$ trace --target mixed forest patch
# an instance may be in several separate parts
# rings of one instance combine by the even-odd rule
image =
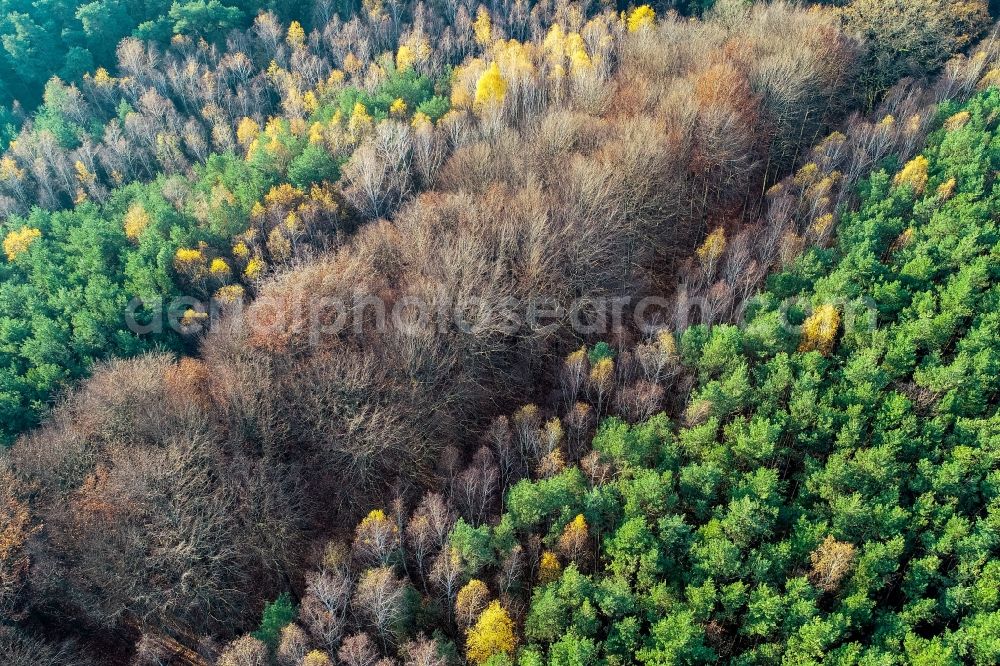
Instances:
[[[129,36],[82,78],[51,79],[0,158],[0,439],[11,447],[0,454],[0,652],[13,664],[170,663],[231,666],[373,664],[994,663],[1000,658],[994,496],[996,231],[1000,57],[984,2],[850,3],[835,7],[737,1],[618,10],[585,3],[317,5],[309,20],[276,10],[213,25],[202,16],[227,9],[213,0],[167,32]],[[566,310],[542,328],[508,320],[507,304],[646,298],[666,303],[653,329],[625,326],[599,334],[581,333]],[[427,304],[424,326],[388,325],[366,309],[373,299],[386,308]],[[346,303],[361,315],[352,327],[336,328],[317,303]],[[449,313],[459,309],[477,324],[460,327]]]

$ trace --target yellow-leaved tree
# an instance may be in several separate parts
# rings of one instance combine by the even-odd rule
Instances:
[[[487,46],[490,42],[492,31],[492,27],[491,18],[487,10],[481,5],[477,11],[477,15],[473,25],[473,31],[476,42],[481,46]]]
[[[704,242],[696,251],[696,254],[707,276],[712,276],[719,260],[725,251],[727,243],[724,229],[719,227],[707,236]]]
[[[214,294],[215,299],[224,304],[236,303],[242,301],[245,294],[245,289],[240,285],[232,284],[220,287]]]
[[[229,264],[222,258],[217,257],[212,260],[209,267],[209,272],[213,278],[223,280],[229,278],[231,271]]]
[[[836,307],[830,304],[825,304],[816,308],[803,324],[799,351],[805,352],[810,351],[818,351],[824,355],[828,355],[833,349],[840,323],[840,315]]]
[[[377,561],[385,565],[399,544],[399,532],[396,523],[392,520],[380,509],[374,509],[360,522],[356,529],[354,544],[355,550],[364,561]]]
[[[8,155],[6,155],[0,159],[0,181],[5,180],[20,180],[24,175],[24,170],[20,168],[15,160]]]
[[[297,21],[292,21],[289,26],[286,38],[287,43],[293,48],[295,48],[303,46],[305,42],[305,32],[301,24]]]
[[[327,653],[318,650],[314,650],[305,655],[302,661],[302,666],[332,666],[333,663]]]
[[[124,218],[124,232],[126,236],[130,241],[137,242],[142,233],[148,226],[151,220],[149,215],[141,203],[135,203],[127,211]]]
[[[199,248],[178,248],[174,257],[174,266],[177,272],[193,278],[199,278],[204,276],[207,268],[205,255],[203,249]]]
[[[390,115],[397,117],[405,116],[408,110],[405,101],[401,98],[397,98],[391,103],[389,110]]]
[[[499,107],[505,98],[507,90],[507,83],[503,76],[497,63],[493,62],[479,78],[476,85],[474,105],[477,109],[485,109],[491,107]]]
[[[629,14],[627,20],[627,27],[629,32],[637,32],[652,25],[655,20],[655,11],[648,5],[642,5],[632,10]]]
[[[237,128],[237,140],[245,148],[249,146],[260,134],[260,128],[258,123],[250,117],[244,117],[239,122]]]
[[[456,620],[462,628],[468,628],[484,610],[489,599],[489,591],[485,583],[477,579],[473,579],[458,591],[455,603]]]
[[[354,106],[348,122],[348,129],[352,136],[356,139],[360,137],[371,129],[373,124],[373,120],[364,104],[360,102],[356,102]]]
[[[613,387],[614,377],[614,363],[612,359],[607,357],[599,360],[592,366],[588,379],[588,386],[593,396],[597,403],[597,407],[599,414],[603,409],[607,398]]]
[[[588,549],[589,533],[587,522],[582,514],[578,514],[575,518],[566,525],[558,541],[558,548],[562,555],[568,559],[580,563],[584,559]]]
[[[485,664],[492,656],[502,653],[512,655],[517,645],[517,638],[513,621],[507,611],[500,605],[499,601],[494,600],[481,614],[475,624],[468,632],[466,644],[466,653],[469,660],[477,664]]]
[[[26,251],[34,241],[41,237],[41,233],[39,229],[30,227],[24,227],[20,229],[12,231],[6,236],[3,242],[3,248],[8,260],[12,261],[18,256]]]
[[[413,66],[415,60],[415,56],[411,47],[405,44],[399,46],[396,56],[396,69],[399,71],[403,71]]]
[[[244,276],[249,280],[253,281],[259,279],[263,274],[266,268],[266,264],[261,258],[255,257],[250,259],[244,270]]]
[[[538,574],[538,578],[539,584],[543,585],[558,579],[563,571],[557,556],[552,551],[544,551],[541,556]]]
[[[926,157],[921,155],[911,159],[896,176],[893,182],[897,185],[910,185],[916,195],[922,194],[926,187],[928,180],[928,171],[929,163]]]

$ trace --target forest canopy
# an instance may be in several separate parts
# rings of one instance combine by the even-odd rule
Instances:
[[[0,24],[0,294],[0,655],[6,664],[252,666],[739,664],[991,664],[1000,661],[996,427],[1000,50],[985,1],[787,3],[727,0],[618,6],[589,2],[505,2],[132,3],[12,3]],[[654,318],[587,330],[576,304],[643,302],[659,302]],[[506,308],[542,302],[570,304],[537,326]],[[316,303],[341,303],[357,317],[345,328]],[[415,303],[429,306],[416,320],[385,319]]]

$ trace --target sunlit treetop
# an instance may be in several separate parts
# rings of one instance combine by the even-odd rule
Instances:
[[[12,261],[28,250],[32,243],[41,237],[41,232],[39,229],[30,227],[22,227],[21,229],[15,230],[8,233],[3,242],[3,248],[8,261]]]

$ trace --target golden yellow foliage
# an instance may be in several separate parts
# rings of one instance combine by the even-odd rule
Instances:
[[[580,35],[576,33],[572,33],[567,38],[566,46],[570,62],[571,72],[575,73],[579,73],[591,70],[593,66],[592,60],[586,50],[584,41]]]
[[[656,338],[657,344],[661,352],[668,357],[675,357],[677,351],[675,338],[671,331],[665,329],[658,332]]]
[[[265,262],[261,258],[255,257],[248,262],[243,274],[249,280],[256,280],[260,278],[266,268]]]
[[[276,206],[284,207],[286,208],[292,206],[306,195],[303,190],[288,183],[282,183],[282,184],[272,187],[265,196],[264,200],[267,207]]]
[[[707,236],[704,242],[696,251],[696,255],[703,264],[707,265],[714,264],[721,257],[725,250],[727,244],[725,232],[720,226]]]
[[[150,217],[144,207],[139,203],[135,203],[129,208],[124,217],[124,233],[129,240],[134,242],[138,240],[144,230],[147,228],[151,221]]]
[[[263,133],[268,140],[266,147],[270,151],[275,152],[280,146],[280,140],[284,131],[287,120],[277,116],[272,116],[266,121]]]
[[[586,347],[581,347],[581,348],[567,355],[564,364],[567,366],[578,367],[582,367],[587,359],[587,354]]]
[[[513,416],[514,423],[519,425],[532,423],[537,421],[539,417],[539,408],[534,404],[529,403],[516,410]]]
[[[327,182],[322,184],[313,184],[310,189],[309,198],[312,204],[319,207],[322,211],[328,214],[336,213],[339,209],[339,204],[337,198],[337,190]]]
[[[491,18],[487,10],[481,5],[477,12],[476,18],[473,24],[473,31],[476,42],[481,46],[487,46],[490,41],[492,33],[492,27]]]
[[[554,417],[545,422],[542,433],[545,447],[550,450],[556,449],[560,444],[564,436],[564,431],[561,420],[557,417]]]
[[[949,117],[945,122],[943,126],[946,131],[954,131],[960,129],[965,126],[972,116],[969,111],[961,111]]]
[[[1000,67],[993,67],[981,78],[977,84],[977,89],[984,90],[992,86],[1000,87]]]
[[[88,185],[93,183],[96,179],[96,175],[92,173],[82,161],[77,160],[74,165],[78,182],[83,185]]]
[[[208,314],[205,312],[200,312],[190,308],[188,308],[183,315],[180,322],[182,326],[189,327],[208,318]]]
[[[832,229],[834,221],[834,216],[830,212],[815,219],[811,225],[810,229],[814,236],[821,238],[823,237]]]
[[[345,57],[343,63],[343,70],[352,75],[352,76],[359,72],[363,66],[362,62],[350,51]]]
[[[539,584],[543,585],[558,579],[561,575],[562,569],[561,565],[556,554],[550,551],[543,551],[539,565],[538,578]]]
[[[286,216],[283,223],[286,230],[294,234],[302,232],[304,227],[301,219],[294,211],[290,211]],[[305,208],[304,204],[300,209]]]
[[[237,140],[242,146],[247,147],[259,136],[260,128],[257,122],[248,117],[244,117],[239,122],[237,128]]]
[[[302,101],[303,105],[309,113],[313,113],[318,109],[320,104],[315,92],[310,90],[303,94]]]
[[[289,26],[286,37],[287,43],[293,48],[301,47],[305,42],[305,32],[301,24],[297,21],[292,21]]]
[[[952,196],[957,185],[957,181],[955,177],[951,177],[950,179],[940,184],[936,191],[938,197],[943,200],[947,200]]]
[[[423,112],[417,111],[413,116],[411,124],[414,129],[419,132],[430,130],[433,128],[433,124],[429,116]]]
[[[327,653],[319,650],[312,650],[302,660],[301,666],[333,666],[333,663]]]
[[[175,254],[174,261],[174,266],[177,271],[192,277],[200,277],[204,275],[205,269],[205,258],[204,253],[201,249],[187,248],[178,248]]]
[[[607,357],[599,360],[595,363],[591,370],[589,378],[592,385],[605,392],[610,389],[614,374],[614,364],[612,359]]]
[[[389,110],[390,114],[397,117],[405,116],[407,112],[407,106],[405,102],[402,98],[397,98],[391,103]]]
[[[499,601],[493,601],[480,616],[475,624],[468,633],[466,644],[466,653],[469,660],[480,665],[484,664],[493,656],[500,653],[512,655],[517,645],[517,638],[513,621],[505,609],[500,605]]]
[[[383,510],[379,509],[372,509],[367,515],[359,524],[359,528],[365,528],[375,523],[383,523],[388,520]]]
[[[378,560],[384,565],[388,563],[389,559],[399,544],[399,529],[395,521],[391,519],[380,509],[374,509],[356,527],[353,546],[356,552],[366,560]]]
[[[324,127],[322,123],[318,122],[314,122],[309,129],[308,141],[312,144],[321,144],[324,140]]]
[[[179,248],[175,254],[175,261],[182,263],[191,263],[203,260],[203,254],[199,249],[183,248]]]
[[[214,258],[210,264],[209,271],[212,276],[218,278],[225,278],[229,276],[231,272],[229,265],[223,258]]]
[[[20,229],[12,231],[6,236],[3,242],[3,248],[8,260],[12,261],[18,256],[27,251],[32,243],[42,236],[39,229],[30,227],[24,227]]]
[[[461,626],[469,627],[482,612],[489,598],[489,590],[485,583],[477,579],[473,579],[461,588],[456,596],[455,606],[456,616]]]
[[[513,39],[505,42],[498,42],[494,48],[494,60],[505,75],[515,79],[527,78],[535,73],[535,53],[532,44],[524,44]]]
[[[388,518],[383,510],[379,509],[372,509],[362,520],[357,527],[357,534],[359,539],[369,539],[371,534],[377,534],[383,532],[394,534],[398,531],[396,524]]]
[[[327,79],[325,83],[326,88],[338,88],[344,82],[345,76],[344,72],[339,69],[333,69]]]
[[[474,96],[478,81],[485,71],[487,67],[483,60],[479,58],[474,58],[461,65],[454,68],[452,77],[451,104],[452,110],[448,112],[441,121],[445,121],[454,110],[472,107],[474,103]]]
[[[415,56],[411,47],[405,44],[401,44],[398,49],[395,61],[397,71],[403,71],[412,67],[415,61]]]
[[[911,159],[896,176],[894,182],[897,186],[906,185],[911,186],[915,194],[922,194],[926,187],[928,179],[929,160],[925,157],[921,155]]]
[[[491,106],[500,106],[505,98],[508,84],[502,75],[498,64],[494,61],[479,78],[476,85],[474,105],[480,109]]]
[[[565,470],[566,465],[564,457],[560,449],[556,448],[544,455],[538,465],[536,471],[536,475],[541,478],[550,478],[557,475]]]
[[[24,170],[18,167],[17,162],[11,157],[6,155],[2,158],[0,158],[0,180],[20,180],[24,175]]]
[[[236,284],[221,286],[214,294],[214,298],[219,301],[225,303],[233,303],[241,301],[243,299],[245,292],[244,288],[240,285]]]
[[[836,307],[830,304],[818,306],[802,325],[802,336],[799,348],[801,352],[818,351],[824,355],[828,355],[833,349],[840,323],[840,314]]]
[[[578,514],[575,518],[566,525],[559,539],[558,546],[560,552],[567,558],[574,560],[579,559],[586,551],[588,545],[589,535],[589,528],[583,514]]]
[[[800,187],[806,187],[815,180],[819,171],[818,165],[814,162],[810,162],[803,166],[796,174],[794,178],[794,183]]]
[[[368,114],[366,106],[360,102],[356,102],[353,108],[351,116],[348,122],[348,129],[352,135],[356,137],[369,130],[372,126],[372,117]]]
[[[648,5],[643,5],[633,9],[628,16],[627,23],[628,32],[636,32],[653,25],[655,18],[655,11]]]
[[[565,51],[565,35],[562,26],[558,23],[554,23],[550,28],[541,45],[553,60],[560,60],[564,57]]]
[[[94,84],[99,88],[108,88],[114,85],[116,79],[110,75],[108,71],[103,67],[98,67],[93,77]]]
[[[234,244],[232,249],[233,255],[240,259],[244,260],[248,258],[250,253],[249,247],[247,245],[244,241],[239,241]]]

